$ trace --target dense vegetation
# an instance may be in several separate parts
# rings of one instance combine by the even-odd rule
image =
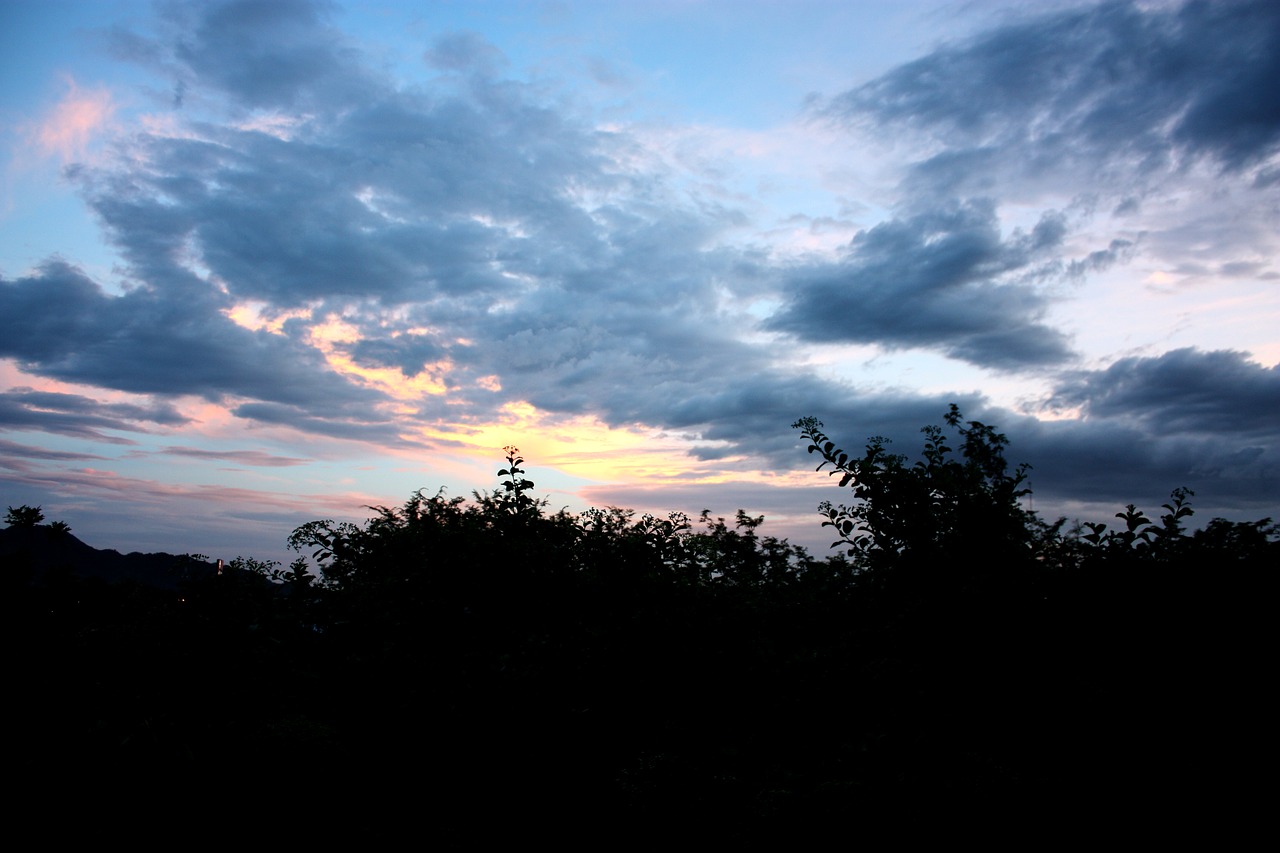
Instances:
[[[889,828],[1034,825],[1042,832],[1110,811],[1130,815],[1144,804],[1194,801],[1239,779],[1236,758],[1254,748],[1269,654],[1266,607],[1280,546],[1275,524],[1216,520],[1189,533],[1190,490],[1177,488],[1155,522],[1130,505],[1111,524],[1046,523],[1023,506],[1025,468],[1008,468],[1006,437],[952,409],[913,462],[872,438],[859,457],[839,449],[812,417],[794,424],[850,499],[820,507],[840,551],[822,559],[760,532],[762,517],[654,517],[614,508],[552,513],[536,498],[517,450],[509,447],[499,490],[467,498],[417,492],[401,508],[376,507],[363,527],[320,520],[300,526],[288,539],[300,556],[288,568],[247,558],[171,591],[58,576],[31,583],[18,558],[5,567],[7,621],[24,652],[10,675],[22,711],[9,764],[15,778],[87,788],[123,778],[214,782],[221,798],[291,809],[295,830],[382,832],[413,825],[421,838],[468,845],[490,835],[567,838],[603,826],[600,844],[657,842],[674,829],[725,845],[794,842],[805,833]],[[9,523],[39,524],[25,508],[10,509]]]

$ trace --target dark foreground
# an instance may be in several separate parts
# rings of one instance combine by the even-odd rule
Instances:
[[[324,571],[239,561],[219,575],[202,561],[169,557],[168,582],[80,570],[88,546],[73,547],[45,527],[0,531],[8,727],[4,762],[12,827],[50,839],[400,844],[471,848],[501,841],[583,848],[805,848],[929,837],[1037,846],[1060,838],[1190,836],[1227,840],[1259,817],[1270,758],[1274,580],[1280,549],[1272,525],[1215,522],[1190,535],[1172,517],[1104,535],[1070,534],[1021,513],[1009,527],[1009,501],[955,503],[941,526],[933,487],[928,535],[904,546],[821,560],[757,532],[760,519],[639,519],[621,510],[551,515],[529,498],[512,456],[506,494],[469,501],[415,495],[402,509],[380,509],[364,528],[315,521],[292,538]],[[1008,484],[981,474],[976,497]],[[892,530],[872,516],[861,528],[887,538]]]

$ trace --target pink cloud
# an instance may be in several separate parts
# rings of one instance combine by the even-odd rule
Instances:
[[[117,108],[108,89],[101,87],[83,90],[69,75],[66,79],[68,92],[38,124],[30,130],[30,136],[36,148],[45,156],[55,156],[66,162],[83,159],[95,137],[107,127]]]

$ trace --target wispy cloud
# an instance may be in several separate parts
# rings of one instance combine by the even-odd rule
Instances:
[[[148,407],[122,403],[103,403],[82,395],[40,391],[19,386],[0,393],[0,430],[32,430],[79,437],[116,444],[132,444],[132,439],[107,433],[102,430],[141,433],[152,431],[146,424],[174,427],[187,423],[188,419],[169,403],[158,403]]]
[[[82,462],[94,460],[104,460],[108,457],[90,453],[47,449],[37,446],[0,439],[0,466],[15,469],[29,470],[29,466],[22,460],[71,461]],[[53,431],[46,428],[44,431]]]
[[[256,450],[216,451],[192,447],[166,446],[159,451],[165,454],[258,467],[290,467],[305,464],[311,460],[303,458],[280,456]]]
[[[109,130],[117,105],[110,90],[105,87],[82,88],[73,77],[64,77],[67,92],[47,114],[27,125],[24,129],[28,145],[41,156],[55,157],[64,164],[86,160],[96,142]]]
[[[976,187],[999,170],[1005,183],[1040,181],[1064,174],[1102,178],[1125,174],[1118,188],[1129,189],[1154,173],[1185,167],[1187,158],[1207,157],[1229,172],[1259,168],[1280,148],[1280,112],[1270,94],[1280,68],[1280,9],[1268,2],[1191,3],[1148,5],[1126,2],[1103,2],[1041,15],[1032,14],[959,43],[946,45],[866,84],[829,99],[819,110],[834,120],[916,131],[941,144],[942,151],[918,163],[919,175],[935,186]]]

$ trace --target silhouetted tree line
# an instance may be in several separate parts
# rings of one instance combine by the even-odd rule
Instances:
[[[11,775],[55,788],[68,802],[121,777],[219,791],[207,804],[225,823],[255,802],[288,815],[293,831],[379,833],[412,825],[420,838],[463,847],[491,838],[596,839],[604,846],[661,846],[669,836],[732,845],[780,844],[884,828],[905,835],[920,827],[997,831],[1018,823],[1052,837],[1063,822],[1178,811],[1242,780],[1241,758],[1260,754],[1269,654],[1270,577],[1280,563],[1280,535],[1269,519],[1245,523],[1217,519],[1189,533],[1190,491],[1179,487],[1154,522],[1132,505],[1107,524],[1048,523],[1024,506],[1026,469],[1005,462],[1006,437],[952,408],[913,462],[873,437],[859,456],[840,450],[812,417],[794,424],[851,499],[819,508],[841,551],[823,558],[761,532],[762,517],[656,517],[616,508],[553,512],[534,496],[518,450],[509,446],[499,490],[466,498],[416,492],[400,508],[377,507],[363,526],[317,519],[288,537],[299,556],[288,568],[246,557],[171,590],[58,576],[39,584],[23,582],[17,558],[7,568],[6,617],[21,653],[9,674],[19,709]]]

